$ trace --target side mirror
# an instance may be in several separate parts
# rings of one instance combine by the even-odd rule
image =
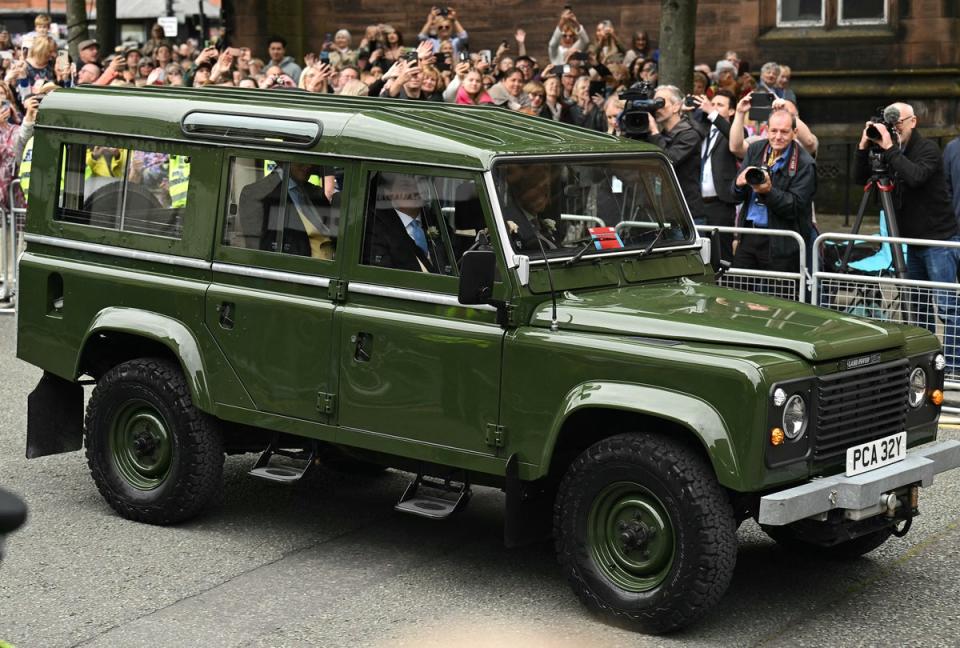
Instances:
[[[722,259],[721,252],[721,243],[719,230],[713,229],[710,234],[710,264],[718,280],[731,266],[731,262]]]
[[[496,253],[492,250],[477,249],[468,251],[461,258],[458,298],[459,303],[466,305],[488,304],[493,297],[493,290],[496,262]]]

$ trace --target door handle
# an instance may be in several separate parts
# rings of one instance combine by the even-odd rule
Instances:
[[[223,302],[217,306],[217,310],[219,313],[219,323],[222,329],[230,330],[234,328],[234,320],[235,304],[231,302]]]
[[[373,335],[363,332],[359,332],[351,337],[351,341],[355,346],[354,359],[358,362],[369,362],[371,358]]]

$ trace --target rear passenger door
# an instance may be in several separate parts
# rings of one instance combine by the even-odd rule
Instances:
[[[341,161],[293,156],[258,156],[239,150],[227,154],[221,189],[222,210],[219,237],[215,246],[212,281],[206,300],[205,323],[258,410],[299,419],[329,422],[328,405],[337,387],[332,351],[336,283],[343,240],[340,234],[340,214],[346,209],[344,183],[351,181],[351,166]]]
[[[368,195],[361,216],[351,222],[349,279],[346,303],[340,311],[338,438],[344,442],[435,461],[497,469],[496,447],[488,444],[488,427],[498,422],[501,349],[504,331],[497,323],[494,309],[462,306],[457,302],[459,257],[485,223],[482,177],[465,172],[435,171],[412,172],[409,168],[365,164],[363,180]],[[419,214],[420,225],[405,223],[397,208]],[[410,227],[421,227],[420,243],[415,242]]]

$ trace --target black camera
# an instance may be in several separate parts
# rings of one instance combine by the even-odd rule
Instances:
[[[900,112],[894,107],[889,107],[885,109],[879,109],[876,115],[872,116],[869,120],[871,124],[866,129],[867,138],[874,141],[879,141],[881,138],[881,132],[872,124],[883,124],[893,139],[898,136],[895,129],[900,119]]]
[[[687,95],[684,99],[684,105],[688,107],[695,107],[700,105],[700,101],[696,97],[692,95]]]
[[[769,172],[767,166],[763,166],[759,167],[752,167],[746,170],[745,175],[745,181],[752,186],[762,185],[765,181]]]
[[[665,101],[661,98],[654,98],[655,89],[651,84],[642,81],[635,84],[617,96],[626,103],[619,119],[620,129],[624,136],[635,139],[646,136],[649,132],[649,114],[665,106]]]
[[[439,7],[437,12],[439,16],[441,16],[445,17],[449,15],[450,9],[449,7]]]

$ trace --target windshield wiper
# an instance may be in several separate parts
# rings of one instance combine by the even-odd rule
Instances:
[[[666,226],[661,226],[655,231],[655,235],[653,239],[641,252],[641,256],[645,256],[649,254],[657,243],[658,243],[663,233],[667,228]]]
[[[568,267],[574,264],[590,249],[595,247],[595,243],[593,238],[592,238],[584,244],[583,247],[578,250],[573,257],[564,262],[564,267]]]

